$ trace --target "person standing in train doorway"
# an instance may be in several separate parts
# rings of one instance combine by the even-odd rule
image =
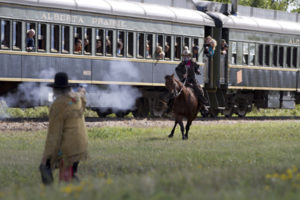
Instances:
[[[47,85],[53,88],[53,91],[55,100],[50,108],[49,119],[49,126],[42,160],[40,166],[40,170],[42,178],[42,182],[47,185],[53,182],[52,170],[59,167],[59,180],[67,182],[74,180],[78,180],[77,173],[79,162],[87,159],[87,151],[88,141],[85,123],[84,114],[86,104],[85,93],[85,89],[83,88],[78,89],[78,93],[72,92],[68,80],[67,74],[63,72],[60,72],[55,75],[55,82]]]

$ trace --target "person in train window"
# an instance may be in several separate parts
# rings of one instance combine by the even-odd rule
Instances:
[[[166,59],[170,59],[170,46],[167,41],[166,43],[165,41],[165,57]]]
[[[146,40],[146,53],[145,51],[146,55],[146,58],[151,58],[152,57],[150,51],[150,47],[149,40]]]
[[[217,43],[215,39],[213,39],[210,41],[210,45],[208,50],[209,54],[209,56],[213,56],[215,52],[215,49],[217,45]]]
[[[205,54],[208,58],[210,56],[209,51],[209,47],[211,46],[211,42],[212,38],[211,36],[207,36],[204,41],[204,46],[203,44],[204,52],[204,56]]]
[[[43,183],[47,185],[51,184],[53,181],[52,170],[59,168],[59,177],[60,181],[68,182],[73,180],[78,181],[77,170],[79,162],[87,159],[87,153],[88,140],[84,117],[85,105],[86,107],[85,89],[81,87],[77,92],[73,92],[69,83],[68,82],[68,76],[65,72],[56,73],[54,82],[47,85],[53,88],[53,93],[55,97],[55,100],[50,108],[49,117],[49,126],[42,159],[40,166],[40,170]]]
[[[103,53],[102,44],[102,40],[100,39],[99,38],[96,42],[96,53],[101,54]]]
[[[187,46],[185,46],[182,55],[183,61],[176,67],[175,71],[181,82],[183,82],[186,86],[191,87],[192,87],[198,99],[198,101],[202,103],[204,110],[205,106],[208,102],[205,96],[204,97],[204,92],[200,85],[199,84],[195,76],[195,74],[200,75],[200,71],[199,67],[200,67],[197,63],[192,60],[192,53],[189,51]]]
[[[122,54],[123,47],[123,43],[121,39],[118,39],[117,46],[117,53],[116,51],[117,55],[117,56],[121,56]]]
[[[29,51],[33,51],[35,47],[34,37],[35,35],[35,30],[33,29],[31,29],[27,31],[26,44],[26,50]]]
[[[106,36],[106,53],[111,54],[112,52],[112,46],[109,36]]]
[[[75,38],[75,42],[74,51],[76,53],[80,53],[82,49],[82,40],[78,38]]]
[[[225,40],[223,38],[221,41],[221,53],[222,55],[226,55],[228,50],[228,46]]]
[[[162,47],[158,45],[156,48],[155,53],[155,57],[157,60],[162,59],[164,58],[165,54],[162,49]]]
[[[84,52],[86,53],[90,53],[90,43],[88,39],[86,37],[84,40]]]

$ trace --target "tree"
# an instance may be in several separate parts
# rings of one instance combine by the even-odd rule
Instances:
[[[244,6],[248,6],[260,8],[278,10],[287,11],[290,5],[292,8],[291,12],[299,12],[300,10],[300,0],[239,0],[239,4]],[[224,3],[231,3],[231,0],[211,0],[214,1]]]

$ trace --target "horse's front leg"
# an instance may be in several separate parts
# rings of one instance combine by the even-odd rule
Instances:
[[[175,129],[178,123],[176,120],[173,128],[171,132],[168,136],[169,138],[173,137]]]
[[[190,127],[192,123],[192,120],[188,120],[186,126],[185,140],[186,139],[188,139],[188,134]]]
[[[184,125],[182,119],[179,123],[182,135],[182,138],[183,140],[186,139],[184,133]]]

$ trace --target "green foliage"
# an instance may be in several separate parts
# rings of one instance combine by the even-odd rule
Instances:
[[[79,169],[80,183],[58,183],[58,170],[54,172],[55,182],[53,186],[45,187],[41,184],[39,173],[37,169],[42,155],[46,132],[1,132],[0,137],[0,199],[8,200],[13,199],[33,200],[60,199],[84,200],[105,199],[149,199],[153,200],[174,199],[244,199],[270,199],[274,200],[289,199],[298,199],[300,194],[298,169],[300,165],[299,148],[300,136],[299,132],[300,124],[293,122],[252,122],[248,123],[232,123],[228,124],[216,123],[210,123],[191,127],[189,140],[183,142],[177,129],[173,139],[166,138],[172,127],[164,128],[127,128],[115,127],[93,128],[88,131],[90,159],[86,162],[80,162]]]

